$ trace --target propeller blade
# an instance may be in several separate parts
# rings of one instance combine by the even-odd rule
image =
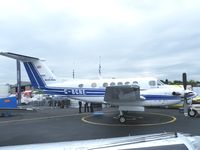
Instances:
[[[187,116],[188,116],[188,106],[187,99],[185,91],[187,87],[187,75],[188,74],[184,73],[182,75],[183,82],[184,92],[184,105],[183,103],[184,111],[184,115]]]
[[[185,91],[187,87],[187,74],[185,73],[184,72],[182,76],[183,80],[183,85]]]

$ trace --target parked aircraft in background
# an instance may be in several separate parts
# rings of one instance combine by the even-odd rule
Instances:
[[[126,120],[124,113],[126,111],[144,111],[144,106],[163,106],[176,104],[180,102],[183,97],[191,98],[196,96],[196,93],[190,90],[183,89],[183,88],[166,85],[160,81],[155,78],[149,77],[151,78],[137,78],[115,79],[107,79],[87,80],[81,79],[83,80],[74,79],[68,80],[64,82],[58,79],[46,65],[43,60],[41,60],[38,58],[27,56],[6,52],[1,52],[0,55],[19,60],[24,63],[25,68],[29,77],[33,87],[39,89],[43,90],[47,94],[58,95],[62,95],[66,96],[70,99],[98,103],[107,103],[118,106],[120,111],[120,122],[125,122]]]

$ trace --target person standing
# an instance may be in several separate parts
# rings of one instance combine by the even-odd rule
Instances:
[[[94,112],[94,103],[90,103],[90,112]]]
[[[79,102],[79,113],[81,113],[82,106],[82,102],[80,100]]]
[[[87,112],[88,104],[88,102],[85,102],[84,107],[84,112]]]

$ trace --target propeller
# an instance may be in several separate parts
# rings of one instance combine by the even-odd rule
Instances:
[[[182,76],[184,91],[184,102],[183,106],[184,110],[184,115],[187,116],[188,116],[188,104],[187,99],[186,92],[185,92],[187,88],[187,74],[185,73],[183,73]]]
[[[182,77],[184,90],[186,90],[187,86],[187,74],[185,73],[183,73]]]

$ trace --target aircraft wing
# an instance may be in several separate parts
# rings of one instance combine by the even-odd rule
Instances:
[[[132,149],[143,150],[156,149],[154,150],[161,149],[167,149],[165,150],[174,149],[181,149],[196,150],[200,148],[199,144],[200,140],[200,136],[194,136],[194,137],[181,134],[165,133],[159,133],[157,134],[152,134],[133,136],[124,137],[112,138],[105,139],[87,140],[78,141],[64,142],[51,143],[33,144],[26,145],[8,146],[0,147],[0,150],[39,150],[43,149],[47,150],[51,149],[58,150],[75,150],[79,149],[90,150],[108,150],[106,149],[115,150],[127,150]]]
[[[128,103],[132,103],[140,101],[144,99],[144,97],[142,96],[140,96],[140,87],[137,85],[133,85],[127,86],[127,85],[125,86],[112,86],[106,87],[106,90],[104,100],[105,101],[110,104],[116,105]]]

